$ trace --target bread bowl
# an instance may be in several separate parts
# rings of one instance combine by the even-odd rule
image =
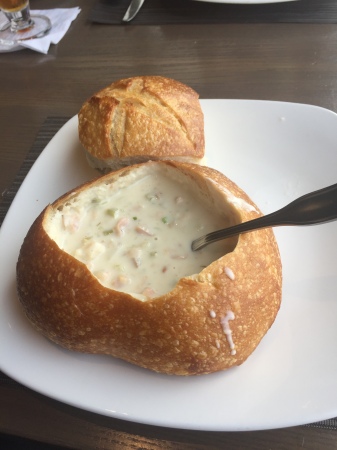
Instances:
[[[90,165],[103,171],[113,170],[128,165],[155,159],[173,159],[187,162],[200,163],[204,156],[204,118],[197,93],[191,88],[180,82],[172,79],[160,76],[139,76],[118,80],[101,90],[89,98],[82,106],[78,114],[79,122],[79,137]]]
[[[232,225],[261,215],[259,209],[241,189],[222,174],[213,169],[193,164],[168,161],[157,161],[127,167],[103,176],[76,189],[47,206],[31,227],[23,243],[17,265],[17,284],[19,299],[28,318],[34,327],[50,340],[68,349],[82,352],[108,354],[156,372],[174,375],[189,375],[206,374],[242,364],[255,349],[274,321],[280,306],[282,277],[279,252],[272,230],[263,229],[211,245],[202,250],[206,259],[197,261],[197,268],[181,266],[166,286],[163,279],[171,272],[171,266],[192,258],[199,252],[190,252],[191,240],[210,230],[209,227]],[[158,257],[158,262],[150,267],[149,285],[142,285],[135,293],[127,292],[123,278],[115,285],[116,276],[108,279],[97,273],[104,267],[120,263],[123,253],[117,253],[117,260],[113,261],[114,251],[106,255],[102,267],[96,258],[107,251],[110,238],[116,239],[113,247],[123,247],[129,263],[123,262],[127,268],[121,275],[134,275],[145,260]],[[144,238],[145,245],[136,240],[136,248],[147,249],[142,255],[132,253],[132,246],[126,247],[135,234]],[[86,247],[86,239],[93,239],[103,247]],[[164,259],[165,245],[155,247],[159,242],[169,243],[168,257]],[[205,219],[204,228],[196,227],[197,217]],[[176,230],[183,228],[180,238],[175,238]],[[122,211],[121,216],[115,213],[113,206]],[[153,284],[159,276],[162,282]]]

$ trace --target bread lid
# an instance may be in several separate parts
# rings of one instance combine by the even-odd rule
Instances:
[[[150,159],[166,159],[171,157],[190,162],[200,162],[204,155],[204,119],[197,93],[191,88],[182,83],[172,79],[159,76],[141,76],[118,80],[95,94],[84,103],[79,113],[79,138],[88,155],[91,165],[103,167],[116,164],[121,159],[121,166]]]

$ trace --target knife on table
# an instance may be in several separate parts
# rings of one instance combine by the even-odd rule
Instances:
[[[131,0],[131,2],[122,20],[124,21],[122,22],[128,22],[130,21],[136,16],[144,2],[144,0]]]

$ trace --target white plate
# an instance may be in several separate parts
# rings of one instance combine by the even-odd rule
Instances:
[[[277,3],[295,1],[300,1],[298,0],[193,0],[195,1],[199,1],[213,3],[219,3],[238,4],[258,4]]]
[[[325,419],[337,416],[337,325],[337,222],[311,227],[283,227],[275,230],[279,244],[284,268],[283,304],[275,323],[253,355],[240,367],[221,373],[188,378],[159,375],[106,356],[86,355],[67,351],[49,342],[33,330],[23,315],[17,300],[15,286],[15,267],[21,243],[32,222],[46,204],[82,182],[96,175],[87,165],[77,137],[77,117],[73,117],[55,136],[38,159],[22,185],[3,224],[0,235],[0,309],[0,369],[28,387],[63,402],[105,415],[138,422],[171,427],[210,430],[252,430],[291,426]],[[222,171],[247,191],[266,213],[279,208],[302,194],[337,182],[337,115],[324,109],[312,106],[265,101],[201,100],[205,121],[208,164]]]

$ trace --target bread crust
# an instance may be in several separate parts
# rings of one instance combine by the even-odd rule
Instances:
[[[118,80],[95,94],[83,104],[78,116],[79,120],[79,138],[88,155],[89,163],[102,169],[101,165],[116,167],[116,161],[121,160],[121,166],[142,160],[173,157],[193,159],[196,163],[204,157],[204,119],[197,93],[191,88],[182,83],[172,79],[159,76],[140,76]]]
[[[43,211],[33,224],[23,243],[17,265],[17,288],[20,301],[29,320],[36,329],[49,339],[68,349],[82,352],[108,354],[146,368],[166,374],[185,375],[207,374],[242,364],[255,349],[274,321],[280,306],[281,298],[282,272],[280,256],[272,229],[264,229],[241,235],[234,250],[211,264],[194,277],[181,278],[173,290],[162,296],[143,302],[128,294],[104,287],[91,273],[85,265],[60,249],[45,231],[45,224],[53,209],[65,202],[70,195],[85,189],[94,183],[110,182],[112,178],[122,176],[133,167],[123,169],[90,182],[63,196]],[[193,164],[169,162],[147,164],[166,164],[183,172],[206,190],[210,181],[231,201],[240,199],[239,204],[252,206],[237,208],[238,215],[243,222],[261,215],[257,207],[242,190],[222,174],[213,169]],[[236,317],[228,322],[237,354],[232,354],[228,338],[225,332],[224,321],[229,311]]]

